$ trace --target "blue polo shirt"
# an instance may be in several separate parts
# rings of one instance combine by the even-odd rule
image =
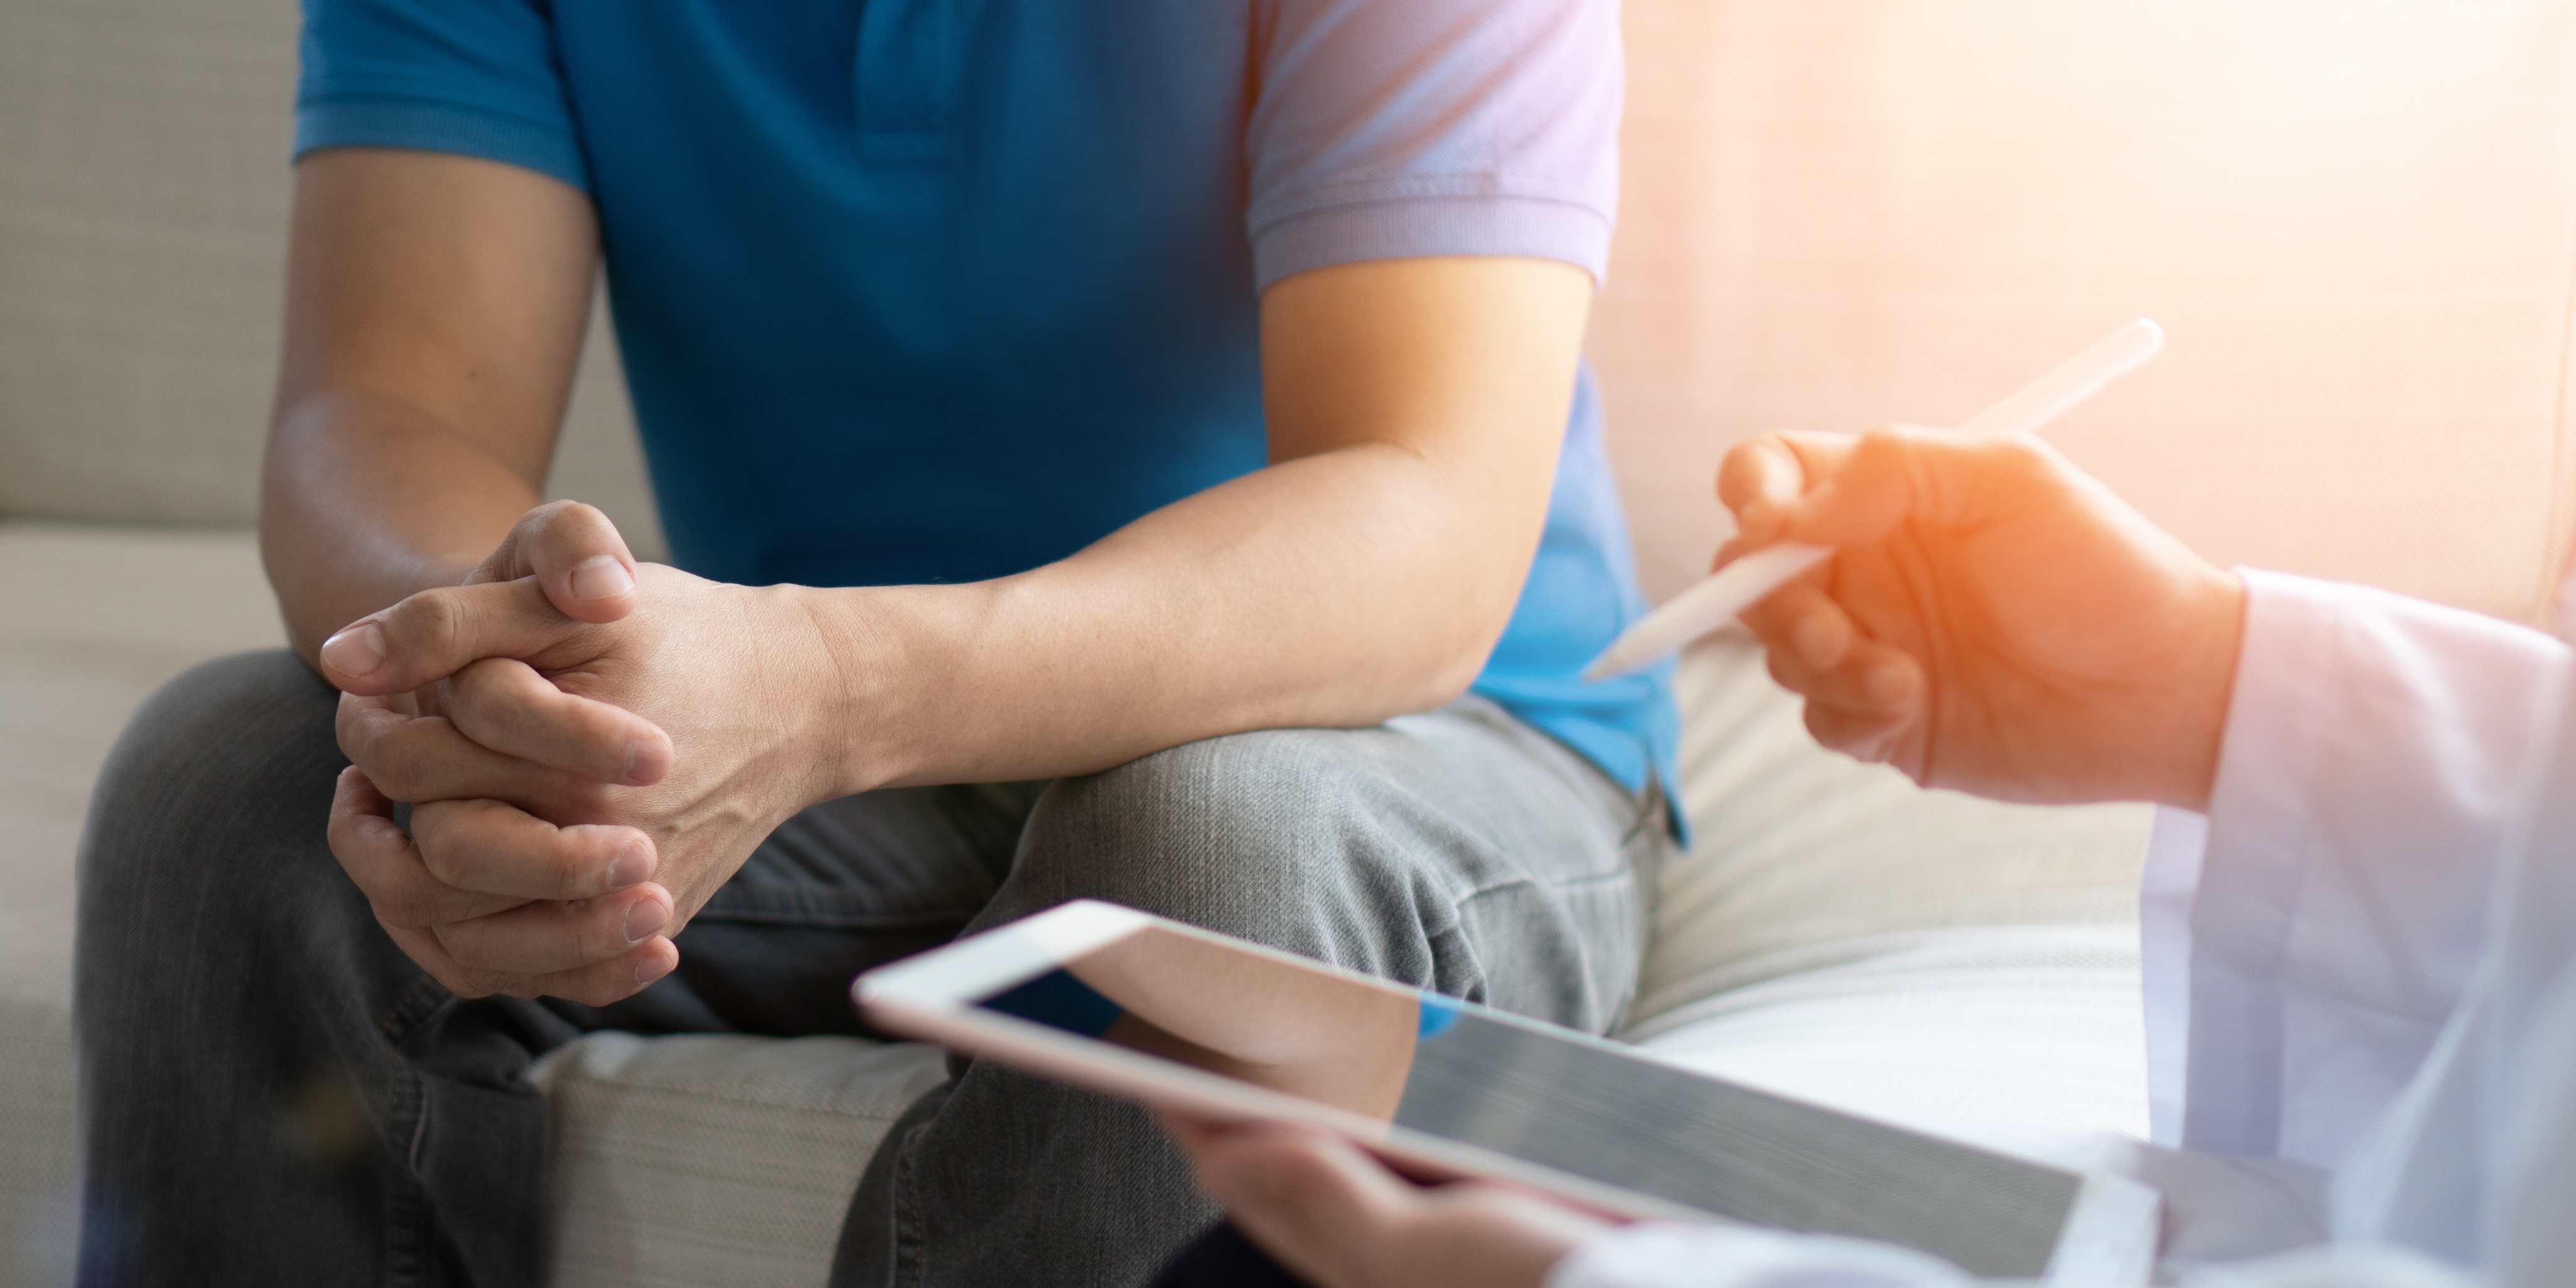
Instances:
[[[296,149],[383,145],[467,154],[539,170],[588,193],[598,210],[613,316],[650,471],[676,564],[726,582],[836,585],[978,581],[1061,559],[1151,510],[1265,465],[1256,317],[1260,290],[1286,275],[1341,262],[1424,255],[1537,255],[1604,272],[1615,198],[1620,67],[1613,0],[306,0]],[[1588,368],[1577,385],[1543,539],[1517,610],[1475,688],[1636,789],[1670,771],[1677,729],[1663,671],[1588,685],[1575,672],[1641,610]]]

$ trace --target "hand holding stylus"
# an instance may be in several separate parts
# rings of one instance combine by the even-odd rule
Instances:
[[[1921,783],[2010,800],[2062,803],[2126,799],[2205,809],[2232,681],[2246,593],[2241,582],[2162,531],[2037,438],[1895,429],[1863,435],[1775,434],[1741,444],[1722,463],[1718,487],[1748,544],[1790,539],[1836,550],[1821,575],[1793,581],[1743,614],[1768,651],[1772,676],[1806,699],[1805,723],[1821,743],[1862,759],[1890,763]]]
[[[1828,557],[1830,547],[1789,540],[1750,551],[1634,624],[1584,670],[1584,678],[1596,680],[1637,668],[1716,628]],[[2031,434],[2108,383],[2152,358],[2162,348],[2163,332],[2152,320],[2141,318],[2123,326],[1957,427],[1960,434]]]

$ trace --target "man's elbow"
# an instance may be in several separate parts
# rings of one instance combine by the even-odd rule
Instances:
[[[1475,631],[1458,638],[1442,641],[1440,646],[1428,650],[1400,707],[1405,715],[1438,709],[1465,695],[1482,674],[1501,635],[1503,625],[1498,621],[1491,629]]]

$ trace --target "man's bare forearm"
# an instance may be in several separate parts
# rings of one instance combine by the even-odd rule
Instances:
[[[345,148],[314,153],[299,165],[290,248],[283,360],[263,475],[261,547],[293,644],[309,663],[328,634],[417,590],[460,581],[538,500],[587,316],[597,244],[588,199],[561,182],[515,167],[453,155]]]
[[[1272,468],[1171,505],[1072,559],[1018,576],[969,585],[802,591],[840,671],[845,785],[1012,780],[1094,772],[1182,742],[1254,728],[1365,725],[1439,705],[1468,687],[1505,623],[1538,534],[1535,521],[1508,543],[1518,566],[1503,576],[1473,570],[1458,548],[1474,539],[1461,504],[1420,460],[1386,448],[1353,448]]]
[[[1281,284],[1264,303],[1264,354],[1273,465],[1155,511],[1064,562],[979,585],[808,592],[824,642],[838,660],[844,785],[1028,778],[1094,771],[1194,739],[1257,728],[1364,725],[1442,704],[1470,685],[1509,620],[1543,529],[1591,285],[1579,270],[1552,263],[1488,260],[1360,264]]]
[[[337,391],[311,396],[280,418],[264,468],[261,551],[294,647],[310,664],[322,640],[342,626],[425,588],[459,583],[540,497],[517,472],[418,408],[366,391]]]

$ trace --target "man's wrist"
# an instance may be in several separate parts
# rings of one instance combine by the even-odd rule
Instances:
[[[790,598],[806,623],[817,651],[814,693],[808,711],[824,800],[934,778],[953,730],[932,726],[933,719],[956,720],[962,703],[934,699],[958,693],[966,650],[952,601],[977,592],[977,586],[812,588],[792,586],[776,588]]]
[[[885,767],[870,744],[868,723],[860,715],[869,705],[869,678],[875,672],[860,641],[852,639],[853,622],[864,619],[849,603],[853,590],[783,585],[756,592],[780,600],[784,617],[780,634],[804,641],[794,694],[786,700],[796,709],[782,714],[794,730],[814,779],[802,795],[814,802],[859,794],[885,782]]]

